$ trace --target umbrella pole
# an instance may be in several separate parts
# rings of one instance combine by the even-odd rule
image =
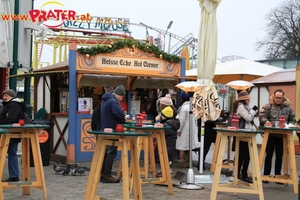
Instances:
[[[192,127],[193,120],[192,115],[193,115],[192,111],[193,93],[189,92],[190,99],[189,112],[189,168],[187,174],[187,179],[186,183],[182,182],[177,186],[178,188],[183,189],[193,190],[204,189],[204,186],[200,184],[195,184],[195,175],[192,166],[192,139],[193,131],[195,130],[192,130],[193,126]]]

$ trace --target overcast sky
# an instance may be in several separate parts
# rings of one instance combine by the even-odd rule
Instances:
[[[174,34],[183,37],[191,33],[197,38],[200,24],[200,8],[197,0],[154,0],[150,1],[134,0],[128,0],[124,1],[118,0],[101,1],[97,0],[87,0],[83,1],[75,0],[59,0],[67,9],[74,10],[79,14],[88,12],[93,16],[112,17],[129,18],[131,23],[143,23],[153,27],[165,30],[170,21],[174,21],[169,31]],[[265,36],[266,32],[264,29],[266,22],[264,17],[270,10],[280,4],[283,0],[222,0],[217,10],[218,36],[218,59],[226,56],[235,55],[244,57],[250,60],[258,60],[265,59],[262,52],[256,52],[254,47],[257,40]],[[137,26],[131,26],[132,36],[137,39],[145,39],[145,28]],[[43,3],[48,2],[45,0],[35,0],[35,8],[40,8]],[[150,35],[157,36],[157,32],[149,30]],[[178,41],[175,39],[171,39],[171,46]],[[43,52],[52,50],[46,47]],[[166,39],[168,43],[168,37]]]

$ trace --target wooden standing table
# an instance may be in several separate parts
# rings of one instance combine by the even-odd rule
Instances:
[[[274,182],[278,182],[283,183],[287,185],[289,184],[293,184],[294,192],[294,193],[298,193],[297,172],[295,156],[294,142],[293,135],[293,131],[300,131],[300,127],[288,128],[283,128],[271,127],[259,126],[259,130],[260,129],[264,130],[263,141],[260,152],[259,162],[260,166],[260,169],[262,169],[264,157],[265,157],[265,152],[269,136],[271,133],[278,134],[282,135],[283,139],[283,165],[284,175],[266,175],[262,176],[262,180],[264,180]]]
[[[221,134],[220,142],[220,146],[218,154],[216,167],[214,177],[211,193],[210,199],[215,200],[218,191],[222,192],[243,193],[258,194],[260,200],[264,199],[262,184],[259,165],[257,148],[256,139],[256,135],[264,132],[260,130],[250,129],[228,130],[225,128],[214,128],[217,132]],[[236,136],[236,158],[238,158],[239,154],[239,141],[244,141],[248,142],[249,151],[250,157],[250,161],[252,170],[252,174],[253,184],[247,183],[238,179],[239,175],[238,169],[238,160],[239,159],[235,159],[234,172],[234,178],[233,182],[226,184],[219,184],[220,177],[223,163],[223,159],[226,147],[227,137]]]
[[[1,154],[0,163],[0,172],[3,177],[3,172],[7,154],[9,143],[11,138],[18,138],[22,139],[21,146],[22,144],[22,180],[18,182],[0,182],[0,199],[3,199],[3,189],[7,188],[11,188],[21,186],[23,195],[30,195],[30,187],[34,187],[43,191],[43,198],[47,199],[46,187],[42,162],[39,142],[38,137],[39,132],[44,129],[48,129],[49,125],[24,124],[24,126],[0,125],[0,128],[2,128],[10,130],[11,134],[2,134],[0,141],[0,150]],[[36,181],[30,181],[30,145],[32,150],[35,171],[36,177]]]
[[[102,167],[104,160],[107,145],[108,146],[118,146],[122,147],[122,159],[121,159],[123,183],[123,199],[128,200],[130,195],[129,192],[130,190],[129,175],[132,175],[133,180],[134,200],[141,200],[142,198],[141,182],[140,181],[139,152],[140,154],[139,148],[138,137],[147,137],[151,135],[148,133],[136,132],[132,131],[114,132],[110,133],[101,131],[87,131],[88,133],[93,134],[98,136],[96,143],[89,176],[86,189],[84,200],[98,199],[102,199],[102,197],[96,195]],[[130,162],[131,173],[129,173],[128,160],[128,143],[130,147],[131,157],[131,164]]]
[[[148,125],[148,124],[141,127],[139,126],[135,126],[135,124],[125,124],[124,127],[130,130],[141,131],[143,131],[151,133],[151,135],[147,142],[146,140],[144,143],[145,144],[144,149],[144,164],[145,178],[141,179],[142,183],[147,183],[156,184],[167,185],[169,190],[169,194],[173,194],[173,190],[172,179],[170,174],[170,170],[167,150],[165,137],[164,130],[168,129],[172,129],[171,128],[170,126],[164,127],[154,127],[154,125]],[[162,174],[161,177],[157,177],[156,174],[156,168],[154,150],[154,146],[153,139],[155,139],[158,150],[159,160]],[[148,178],[148,168],[149,164],[148,162],[150,156],[150,162],[152,174],[152,178]]]
[[[214,149],[211,166],[210,169],[211,172],[214,172],[217,160],[220,144],[221,132],[217,132],[217,135],[216,140],[214,145]],[[231,137],[227,137],[227,142],[228,140],[227,147],[227,159],[223,161],[223,167],[228,169],[226,170],[229,171],[229,169],[233,169],[235,167],[233,166],[234,162],[235,161],[231,160]],[[215,122],[216,126],[216,128],[225,128],[227,124],[227,122]]]

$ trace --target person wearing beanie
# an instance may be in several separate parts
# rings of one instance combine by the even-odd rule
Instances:
[[[173,161],[172,156],[175,149],[176,142],[177,136],[177,130],[179,129],[180,125],[180,123],[178,119],[176,119],[173,117],[174,113],[173,109],[169,106],[168,106],[164,108],[161,113],[161,123],[165,126],[170,126],[171,128],[172,129],[167,129],[163,132],[165,132],[165,136],[167,149],[168,157],[170,168],[170,173],[173,173],[172,169],[172,165]],[[161,176],[161,172],[160,170],[157,174],[157,176]]]
[[[161,98],[160,97],[159,103],[160,101],[159,106],[160,110],[159,114],[155,117],[155,120],[158,122],[161,118],[161,110],[162,110],[166,107],[171,107],[173,110],[174,115],[173,113],[173,115],[174,119],[177,113],[177,109],[174,106],[172,101],[171,96],[170,94],[166,94],[166,96]]]
[[[190,98],[189,94],[188,94],[184,92],[185,93],[182,93],[181,97],[183,102],[189,101],[190,99]]]
[[[173,105],[172,101],[171,96],[170,94],[166,94],[166,96],[162,98],[161,98],[159,102],[160,102],[160,105],[165,105],[169,106]]]
[[[123,97],[127,96],[126,95],[125,89],[123,85],[119,85],[118,88],[117,86],[113,92],[115,94],[119,95]]]
[[[172,108],[168,106],[169,107],[166,107],[163,109],[161,113],[162,113],[162,116],[168,119],[173,118],[173,115],[174,113]]]
[[[171,97],[170,93],[169,95],[169,90],[166,88],[165,87],[162,91],[162,95],[156,100],[156,106],[157,112],[159,115],[162,109],[160,105],[160,102],[162,98],[167,97],[167,99],[165,99],[162,101],[166,103],[163,105],[173,105],[173,107],[176,107],[175,102]],[[168,101],[171,100],[171,103]]]
[[[14,90],[10,89],[7,89],[2,92],[2,96],[4,96],[4,94],[7,94],[11,97],[16,97],[16,94]]]
[[[0,124],[11,124],[18,123],[19,119],[24,119],[25,117],[26,106],[24,102],[21,102],[19,98],[16,98],[16,92],[11,89],[7,89],[2,92],[3,102],[2,101],[3,107],[2,111],[0,114]],[[3,181],[6,182],[14,182],[19,181],[19,175],[18,158],[17,153],[18,143],[20,143],[21,139],[14,138],[10,140],[10,143],[8,149],[8,160],[9,178]]]
[[[252,129],[253,127],[253,120],[255,115],[257,114],[258,110],[257,106],[255,106],[251,109],[249,106],[250,100],[251,98],[247,91],[242,91],[238,93],[238,97],[236,101],[233,104],[233,115],[236,115],[239,119],[239,129]],[[248,177],[248,173],[247,173],[250,160],[248,145],[248,142],[240,141],[239,147],[238,168],[238,178],[244,182],[253,183],[253,181]],[[232,145],[232,147],[235,147],[235,137],[234,137]]]
[[[125,90],[123,85],[119,85],[113,92],[113,93],[107,91],[102,97],[100,117],[100,130],[104,130],[106,128],[111,128],[114,130],[116,129],[116,125],[125,122],[125,114],[120,104],[126,94]],[[111,176],[113,163],[115,158],[117,154],[117,147],[115,146],[107,146],[106,151],[106,153],[102,168],[100,181],[104,183],[118,183],[121,181]]]

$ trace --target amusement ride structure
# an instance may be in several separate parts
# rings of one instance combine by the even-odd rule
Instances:
[[[134,39],[129,31],[119,32],[96,30],[79,29],[75,28],[55,27],[48,27],[47,32],[36,31],[34,35],[33,64],[33,68],[36,69],[44,66],[41,61],[43,50],[46,45],[53,49],[52,63],[54,64],[60,62],[67,60],[68,45],[71,43],[75,43],[79,46],[103,45],[107,45],[120,40],[125,39]],[[159,35],[170,36],[168,52],[171,54],[179,55],[180,56],[183,46],[187,46],[190,54],[190,60],[191,68],[196,68],[197,59],[197,40],[191,32],[186,37],[181,37],[177,35],[158,28],[148,26],[142,23],[132,23],[128,22],[127,25],[137,26],[146,29],[146,39],[140,42],[147,42],[150,44],[154,44],[158,46],[165,42]],[[157,32],[159,36],[153,39],[153,36],[149,36],[148,29],[151,29]],[[170,46],[171,42],[171,38],[177,42],[171,48]]]

